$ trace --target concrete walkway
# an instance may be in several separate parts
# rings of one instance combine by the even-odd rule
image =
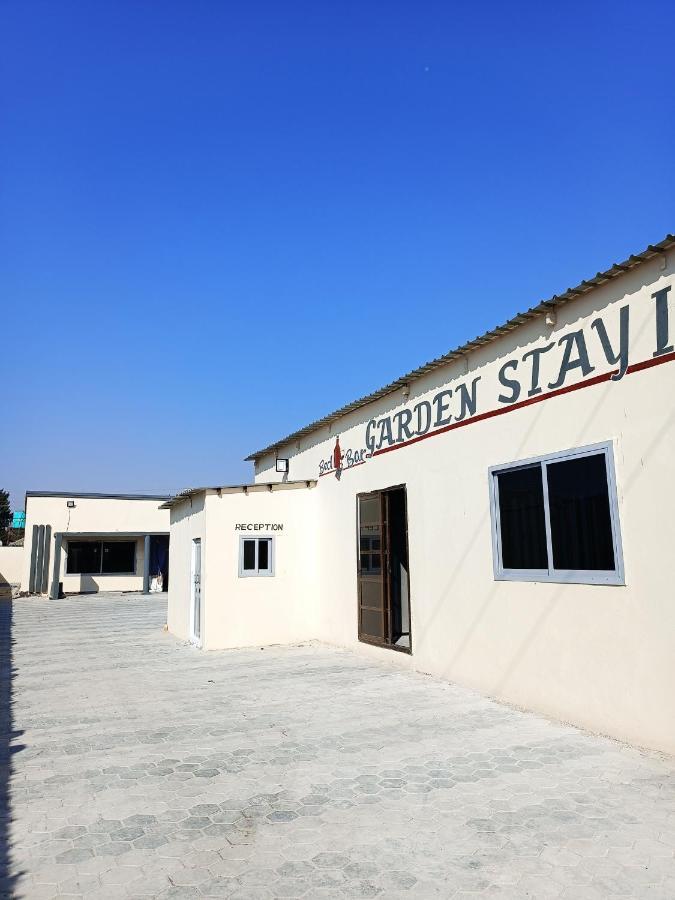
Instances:
[[[65,895],[92,898],[369,898],[487,897],[492,898],[675,898],[675,762],[505,708],[462,689],[388,665],[373,665],[350,653],[317,646],[203,654],[163,632],[166,598],[101,595],[55,601],[23,599],[1,604],[5,748],[10,727],[13,753],[3,757],[5,819],[2,834],[5,896],[39,898]]]

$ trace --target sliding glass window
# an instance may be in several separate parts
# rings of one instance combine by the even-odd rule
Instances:
[[[239,571],[239,577],[260,576],[274,576],[274,537],[262,537],[250,538],[241,536],[240,538]]]
[[[490,481],[495,579],[504,580],[534,580],[583,583],[624,584],[624,579],[616,488],[611,444],[602,444],[491,468]]]
[[[89,541],[68,541],[67,546],[66,574],[136,574],[136,541],[99,541],[91,540]]]

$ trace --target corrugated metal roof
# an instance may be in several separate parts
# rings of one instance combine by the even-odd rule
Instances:
[[[176,505],[181,502],[199,494],[206,492],[210,488],[204,487],[200,488],[194,488],[186,489],[167,499],[164,503],[160,505],[159,509],[168,509]]]
[[[72,499],[111,499],[134,500],[162,500],[169,499],[171,495],[161,494],[130,494],[108,493],[76,492],[52,491],[36,491],[30,490],[25,493],[25,498],[34,497],[69,498]]]
[[[211,491],[231,493],[240,492],[259,492],[265,490],[274,491],[286,488],[305,487],[309,488],[318,484],[314,478],[280,482],[258,483],[247,483],[243,484],[210,486],[187,489],[170,498],[158,508],[163,509],[169,509],[178,504],[197,495]]]
[[[622,275],[675,246],[675,235],[669,234],[661,241],[650,246],[620,263],[615,263],[606,270],[557,295],[540,302],[526,311],[517,314],[505,323],[429,362],[404,375],[376,391],[352,402],[246,457],[246,461],[253,461],[304,437],[349,413],[400,389],[427,374],[446,365],[472,351],[493,341],[530,320],[544,314],[549,310],[573,300]]]

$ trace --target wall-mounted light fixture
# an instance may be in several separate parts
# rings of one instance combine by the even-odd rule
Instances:
[[[286,458],[276,458],[276,473],[288,474],[289,470],[289,460]]]
[[[407,402],[410,396],[410,385],[408,384],[404,384],[403,387],[403,402]]]
[[[67,508],[75,508],[76,505],[74,500],[67,500]]]
[[[553,309],[551,309],[546,312],[545,318],[545,322],[547,326],[554,326],[557,321],[557,312]]]

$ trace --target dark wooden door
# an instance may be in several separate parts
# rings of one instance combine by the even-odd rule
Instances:
[[[386,558],[385,535],[386,531],[384,498],[381,491],[358,496],[358,586],[359,608],[359,638],[374,643],[384,644],[388,641],[389,627],[389,616],[386,586]]]

